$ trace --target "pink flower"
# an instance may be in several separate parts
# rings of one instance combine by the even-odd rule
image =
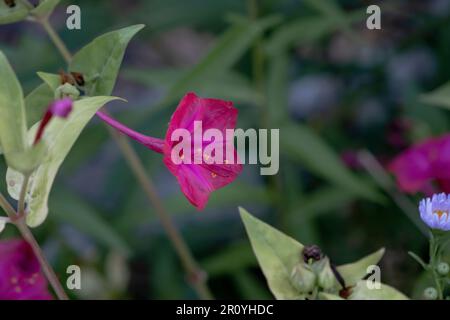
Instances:
[[[401,190],[410,193],[421,191],[427,194],[432,194],[434,191],[430,182],[435,181],[442,190],[450,193],[450,133],[443,136],[429,139],[421,143],[415,145],[398,155],[389,165],[389,170],[396,176],[398,184]]]
[[[50,121],[54,117],[67,118],[72,110],[73,106],[73,101],[69,98],[65,98],[60,100],[57,100],[50,105],[45,113],[43,118],[40,123],[38,130],[35,137],[34,144],[36,145],[41,139],[46,127]]]
[[[0,242],[0,300],[50,300],[52,297],[48,290],[48,287],[46,279],[41,272],[39,263],[27,242],[15,239],[5,240]]]
[[[177,179],[184,194],[193,205],[200,210],[204,208],[211,193],[231,183],[242,172],[242,165],[238,163],[236,152],[233,147],[233,161],[227,161],[210,163],[206,161],[187,163],[174,161],[172,151],[180,142],[171,140],[174,130],[181,129],[187,130],[194,139],[191,143],[194,146],[200,144],[202,150],[208,146],[214,145],[224,149],[223,155],[227,146],[234,142],[227,139],[226,130],[235,128],[238,112],[231,102],[215,99],[200,98],[193,93],[188,93],[180,102],[172,117],[164,140],[154,138],[143,135],[123,125],[101,112],[96,113],[100,118],[113,127],[152,150],[163,154],[163,160],[168,169]],[[208,141],[202,136],[202,141],[196,141],[194,131],[196,123],[201,123],[203,130],[214,129],[222,134],[224,141]],[[191,148],[190,156],[192,160],[198,157],[198,150]],[[189,156],[181,154],[180,158],[184,158]],[[202,159],[206,157],[202,153]]]

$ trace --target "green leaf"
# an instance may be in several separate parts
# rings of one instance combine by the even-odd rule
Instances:
[[[88,204],[68,190],[55,190],[55,195],[50,202],[54,218],[62,223],[66,223],[70,224],[93,239],[113,250],[118,251],[123,254],[128,256],[131,252],[130,248],[122,238],[108,224],[93,207]]]
[[[23,93],[21,86],[15,74],[3,52],[0,51],[0,137],[0,143],[9,166],[14,166],[14,163],[10,157],[12,154],[19,155],[27,149],[26,134],[26,120]]]
[[[293,161],[297,161],[313,172],[334,184],[342,187],[361,197],[374,201],[378,201],[382,198],[377,191],[370,185],[356,176],[342,164],[340,159],[318,135],[305,125],[297,124],[289,124],[284,126],[280,138],[281,150],[287,154]]]
[[[89,44],[80,50],[73,58],[68,69],[72,72],[80,72],[84,77],[85,81],[86,95],[91,96],[104,95],[106,96],[112,93],[127,45],[134,35],[144,27],[144,25],[135,25],[105,34],[95,39]]]
[[[380,284],[380,289],[373,288],[370,286],[374,284],[372,284],[370,280],[362,280],[357,282],[356,286],[352,289],[352,293],[347,300],[408,300],[410,299],[396,289],[389,286],[385,284]]]
[[[424,103],[445,108],[450,109],[450,81],[442,86],[434,90],[429,93],[421,95],[421,101]]]
[[[373,265],[377,265],[382,258],[386,249],[382,248],[376,252],[361,259],[353,263],[342,265],[336,268],[337,269],[345,281],[346,286],[351,286],[356,284],[356,283],[367,275],[367,268]]]
[[[37,74],[49,87],[53,92],[61,85],[61,79],[59,75],[55,74],[48,73],[44,72],[37,72]]]
[[[84,127],[100,108],[107,103],[118,98],[110,97],[94,97],[83,99],[75,102],[73,111],[67,119],[54,118],[47,127],[43,138],[48,146],[48,151],[43,162],[31,176],[31,181],[28,188],[29,199],[27,202],[27,222],[29,226],[35,227],[41,224],[45,219],[48,213],[48,199],[55,178],[59,168],[73,146]],[[15,181],[11,182],[11,177],[15,175],[10,172],[7,176],[7,181],[8,185],[13,184],[20,187],[22,181]],[[37,130],[35,126],[30,130]],[[12,171],[9,167],[8,171]]]
[[[41,0],[38,6],[32,10],[31,9],[31,14],[37,17],[41,18],[45,18],[52,14],[52,13],[57,5],[59,4],[60,0]]]
[[[266,30],[278,21],[278,17],[271,17],[255,22],[245,21],[241,21],[233,25],[217,42],[207,55],[199,63],[176,82],[170,89],[165,99],[161,102],[160,106],[166,106],[177,100],[188,91],[192,91],[198,89],[206,79],[222,74],[231,68],[248,50],[256,39]]]
[[[266,278],[271,291],[277,299],[297,299],[301,298],[299,292],[291,285],[291,273],[295,265],[300,262],[300,255],[304,246],[300,243],[261,221],[251,215],[244,208],[239,208],[240,213],[255,254],[262,270]]]
[[[10,8],[5,2],[6,1],[0,1],[0,25],[4,24],[8,24],[24,20],[28,15],[29,11],[25,5],[20,1],[16,1],[16,5],[14,7]]]

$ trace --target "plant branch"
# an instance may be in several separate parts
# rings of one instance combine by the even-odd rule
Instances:
[[[42,26],[45,30],[56,47],[68,65],[72,61],[72,56],[64,42],[61,39],[47,19],[43,19],[41,20],[37,20]]]
[[[188,246],[180,233],[174,224],[168,212],[165,208],[156,191],[156,189],[151,179],[147,174],[144,166],[129,142],[124,136],[118,133],[113,129],[107,126],[109,132],[121,151],[128,165],[137,179],[151,204],[152,204],[184,268],[189,282],[201,299],[212,299],[213,297],[206,283],[207,277],[205,272],[200,269]],[[47,32],[49,36],[67,63],[70,63],[72,56],[63,42],[48,21],[48,20],[39,21]],[[107,114],[106,110],[102,110],[103,113]]]

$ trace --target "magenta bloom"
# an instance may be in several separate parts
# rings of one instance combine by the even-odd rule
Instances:
[[[34,144],[37,144],[41,139],[46,127],[50,121],[54,117],[67,118],[72,110],[73,106],[73,101],[69,98],[65,98],[60,100],[57,100],[50,105],[47,110],[41,122],[35,137]]]
[[[223,187],[232,182],[242,172],[242,165],[238,163],[238,157],[232,145],[233,161],[225,160],[226,147],[234,143],[227,138],[226,131],[235,128],[238,112],[231,102],[215,99],[200,98],[193,93],[188,93],[180,102],[170,121],[165,140],[157,139],[140,134],[112,119],[106,114],[98,112],[98,116],[107,123],[128,136],[151,149],[164,155],[163,161],[169,170],[177,179],[184,194],[193,205],[200,210],[204,208],[211,192]],[[202,161],[189,163],[175,161],[172,151],[181,141],[172,141],[172,134],[179,129],[188,132],[193,139],[190,150],[191,154],[180,154],[180,159],[190,158],[198,160],[199,154]],[[200,122],[203,130],[213,129],[223,135],[223,140],[207,139],[200,135],[201,141],[197,141],[194,132],[195,126]],[[214,145],[219,149],[223,149],[223,161],[213,162],[205,161],[205,155],[201,151]]]
[[[46,279],[41,272],[39,263],[27,242],[20,240],[13,239],[0,241],[0,300],[50,300],[52,297],[48,290],[48,287]]]
[[[446,192],[450,192],[450,135],[448,134],[440,137],[429,139],[423,142],[413,146],[402,153],[393,160],[389,165],[389,170],[396,176],[398,184],[401,190],[410,193],[414,193],[420,191],[424,192],[428,194],[433,193],[431,182],[436,182],[441,189]]]

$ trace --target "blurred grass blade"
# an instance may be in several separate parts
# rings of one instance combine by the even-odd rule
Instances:
[[[325,186],[316,191],[309,193],[307,197],[303,198],[292,204],[287,215],[292,225],[298,225],[304,223],[306,220],[314,218],[325,213],[329,213],[348,204],[357,199],[357,196],[353,193],[344,188],[335,186]]]
[[[226,72],[205,78],[199,86],[193,90],[201,96],[210,97],[214,97],[220,99],[229,100],[242,103],[257,104],[261,99],[260,95],[253,88],[249,80],[239,73],[230,72]],[[142,70],[128,69],[123,71],[126,78],[148,87],[154,87],[168,90],[172,84],[176,82],[184,76],[189,70],[182,69]]]
[[[253,254],[250,246],[246,240],[245,242],[241,243],[237,243],[222,249],[221,251],[208,258],[203,260],[201,264],[207,273],[212,277],[221,276],[227,275],[242,271],[250,267],[253,267],[257,265],[257,262]],[[231,260],[234,263],[230,263]]]
[[[366,150],[358,152],[358,157],[359,161],[362,165],[378,184],[382,188],[386,191],[386,192],[408,218],[426,238],[429,236],[428,228],[424,225],[419,217],[415,212],[417,211],[417,206],[405,195],[399,191],[395,183],[391,178],[389,174],[372,154]]]
[[[281,52],[285,52],[294,46],[298,46],[315,42],[320,40],[324,37],[336,31],[339,27],[334,20],[324,17],[317,16],[311,18],[309,17],[300,19],[290,23],[285,24],[279,27],[268,40],[265,48],[269,55],[275,55]],[[350,13],[345,16],[346,21],[350,24],[365,19],[365,12],[361,11],[356,11]]]
[[[80,198],[74,195],[73,192],[66,190],[60,190],[56,189],[55,196],[51,199],[52,217],[61,223],[66,223],[70,224],[99,243],[128,256],[131,252],[129,247],[125,242],[108,224],[105,220],[101,218],[99,213],[87,203]]]
[[[167,95],[160,104],[159,107],[164,107],[176,101],[184,94],[189,91],[197,90],[205,80],[213,76],[217,76],[229,70],[249,49],[255,40],[266,30],[278,21],[278,17],[269,17],[256,22],[242,21],[234,24],[217,42],[207,55],[194,67],[185,74],[174,84],[170,88]]]
[[[288,104],[287,99],[288,77],[289,59],[286,51],[280,51],[279,53],[270,57],[268,76],[268,82],[267,84],[268,88],[267,101],[269,118],[271,124],[278,124],[288,119],[289,117],[287,106]]]
[[[304,3],[310,7],[316,10],[331,21],[338,26],[339,29],[346,33],[354,39],[358,39],[356,35],[351,29],[350,24],[347,18],[346,19],[346,14],[344,10],[340,7],[338,1],[334,0],[304,0]]]
[[[421,95],[420,100],[424,103],[445,108],[450,109],[450,81],[442,86],[426,94]]]
[[[340,159],[318,135],[305,125],[297,124],[292,124],[283,126],[282,134],[280,138],[281,151],[283,152],[293,160],[299,162],[314,173],[334,184],[340,186],[361,197],[374,201],[380,201],[382,197],[373,186],[367,183],[355,175],[343,165]]]

